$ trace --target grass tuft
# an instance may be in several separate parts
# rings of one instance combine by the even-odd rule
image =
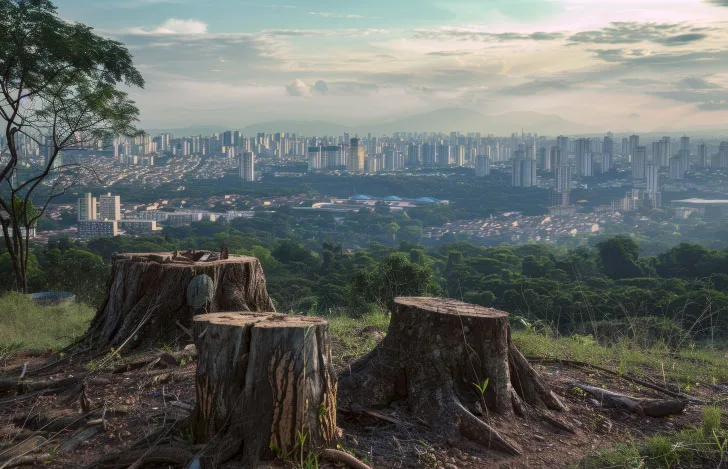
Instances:
[[[20,349],[43,349],[47,348],[58,349],[70,344],[85,332],[94,314],[94,310],[90,307],[81,303],[53,306],[41,306],[31,300],[25,295],[17,293],[6,293],[0,297],[0,358],[6,357]]]

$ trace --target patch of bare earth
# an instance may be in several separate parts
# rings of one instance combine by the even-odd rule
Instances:
[[[148,449],[171,445],[194,453],[186,421],[195,400],[195,361],[160,359],[164,353],[151,350],[134,360],[140,367],[127,371],[120,365],[89,372],[91,355],[80,355],[51,366],[43,365],[60,357],[48,353],[38,356],[17,355],[0,367],[0,382],[17,381],[27,363],[24,389],[13,387],[0,392],[0,467],[12,457],[42,455],[34,462],[31,458],[24,467],[76,468],[81,467],[129,467],[134,461],[123,466],[94,463],[112,454],[143,455]],[[385,408],[362,409],[337,415],[338,423],[343,432],[342,447],[375,468],[549,468],[574,466],[581,458],[597,449],[611,446],[619,442],[700,424],[701,407],[690,404],[682,414],[667,418],[645,417],[623,410],[602,407],[598,401],[574,389],[569,383],[576,382],[642,398],[666,398],[661,394],[616,376],[558,363],[534,364],[535,368],[569,409],[563,416],[577,429],[573,435],[542,420],[502,419],[491,415],[502,434],[519,443],[524,453],[520,456],[508,456],[479,446],[444,440],[436,427],[411,415],[405,403],[399,401]],[[699,386],[691,391],[698,398],[712,398],[719,391],[707,386]],[[133,467],[184,467],[171,459]],[[358,332],[379,341],[384,334],[369,327]],[[32,383],[64,383],[56,387],[34,390]],[[336,362],[339,370],[346,368],[354,356]],[[320,467],[342,467],[323,460]],[[284,463],[276,462],[264,467],[283,467]],[[337,338],[333,342],[336,357]]]

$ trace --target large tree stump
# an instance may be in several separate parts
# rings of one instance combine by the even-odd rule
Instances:
[[[544,417],[551,423],[569,428],[567,424],[547,414],[546,409],[563,410],[563,406],[511,341],[508,313],[447,299],[402,297],[395,299],[388,334],[374,350],[351,366],[339,377],[339,407],[343,409],[387,405],[395,401],[405,400],[413,413],[442,431],[444,437],[461,436],[494,449],[512,454],[520,454],[519,446],[504,434],[497,431],[498,426],[509,427],[514,414]]]
[[[115,254],[112,258],[113,265],[107,296],[92,322],[87,337],[106,345],[115,346],[125,343],[127,348],[160,341],[173,342],[181,338],[191,342],[188,332],[194,315],[222,311],[275,311],[266,289],[266,282],[260,262],[256,258],[236,255],[224,256],[206,251],[193,251],[182,253],[153,253]]]
[[[319,318],[294,316],[271,313],[218,313],[195,316],[193,330],[198,351],[197,382],[197,403],[192,419],[193,432],[196,443],[206,443],[205,460],[213,466],[236,458],[244,468],[255,468],[258,461],[301,451],[301,438],[305,437],[304,450],[326,446],[336,437],[336,376],[331,363],[327,321]]]

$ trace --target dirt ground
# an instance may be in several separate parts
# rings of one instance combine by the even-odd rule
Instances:
[[[25,381],[33,383],[43,381],[57,383],[58,389],[33,390],[32,384],[22,394],[15,390],[0,392],[0,466],[11,457],[23,454],[44,456],[24,467],[78,468],[83,467],[120,467],[95,463],[102,457],[119,453],[133,455],[150,447],[168,444],[189,445],[190,435],[186,434],[183,423],[195,401],[195,361],[187,360],[177,363],[164,359],[130,371],[119,363],[107,364],[98,371],[102,358],[89,355],[65,356],[45,352],[18,354],[0,365],[0,390],[3,381],[16,380],[26,367]],[[601,407],[597,401],[575,390],[567,383],[577,382],[639,397],[665,398],[665,396],[612,375],[557,363],[534,365],[569,409],[560,416],[576,429],[572,434],[543,421],[530,421],[518,418],[507,420],[491,416],[488,422],[502,433],[520,444],[524,454],[517,457],[507,456],[465,443],[445,440],[426,422],[409,415],[406,407],[393,406],[382,409],[369,409],[356,415],[339,412],[338,423],[343,432],[341,446],[374,468],[545,468],[572,467],[591,451],[623,441],[700,424],[701,408],[690,404],[683,414],[669,418],[653,418]],[[713,396],[720,390],[710,387],[698,387],[690,392],[697,397]],[[142,467],[182,467],[174,464],[158,462]],[[150,359],[160,357],[164,352],[156,350],[146,353]],[[320,467],[342,467],[323,460]],[[144,356],[135,356],[136,363],[143,363]],[[265,467],[282,467],[281,463],[273,463]]]

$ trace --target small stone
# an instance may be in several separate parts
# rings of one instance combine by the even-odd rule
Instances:
[[[535,433],[534,438],[534,439],[541,442],[545,441],[545,438],[543,436],[536,434]]]
[[[445,469],[459,469],[457,468],[459,467],[454,464],[450,463],[446,463],[444,466]]]

